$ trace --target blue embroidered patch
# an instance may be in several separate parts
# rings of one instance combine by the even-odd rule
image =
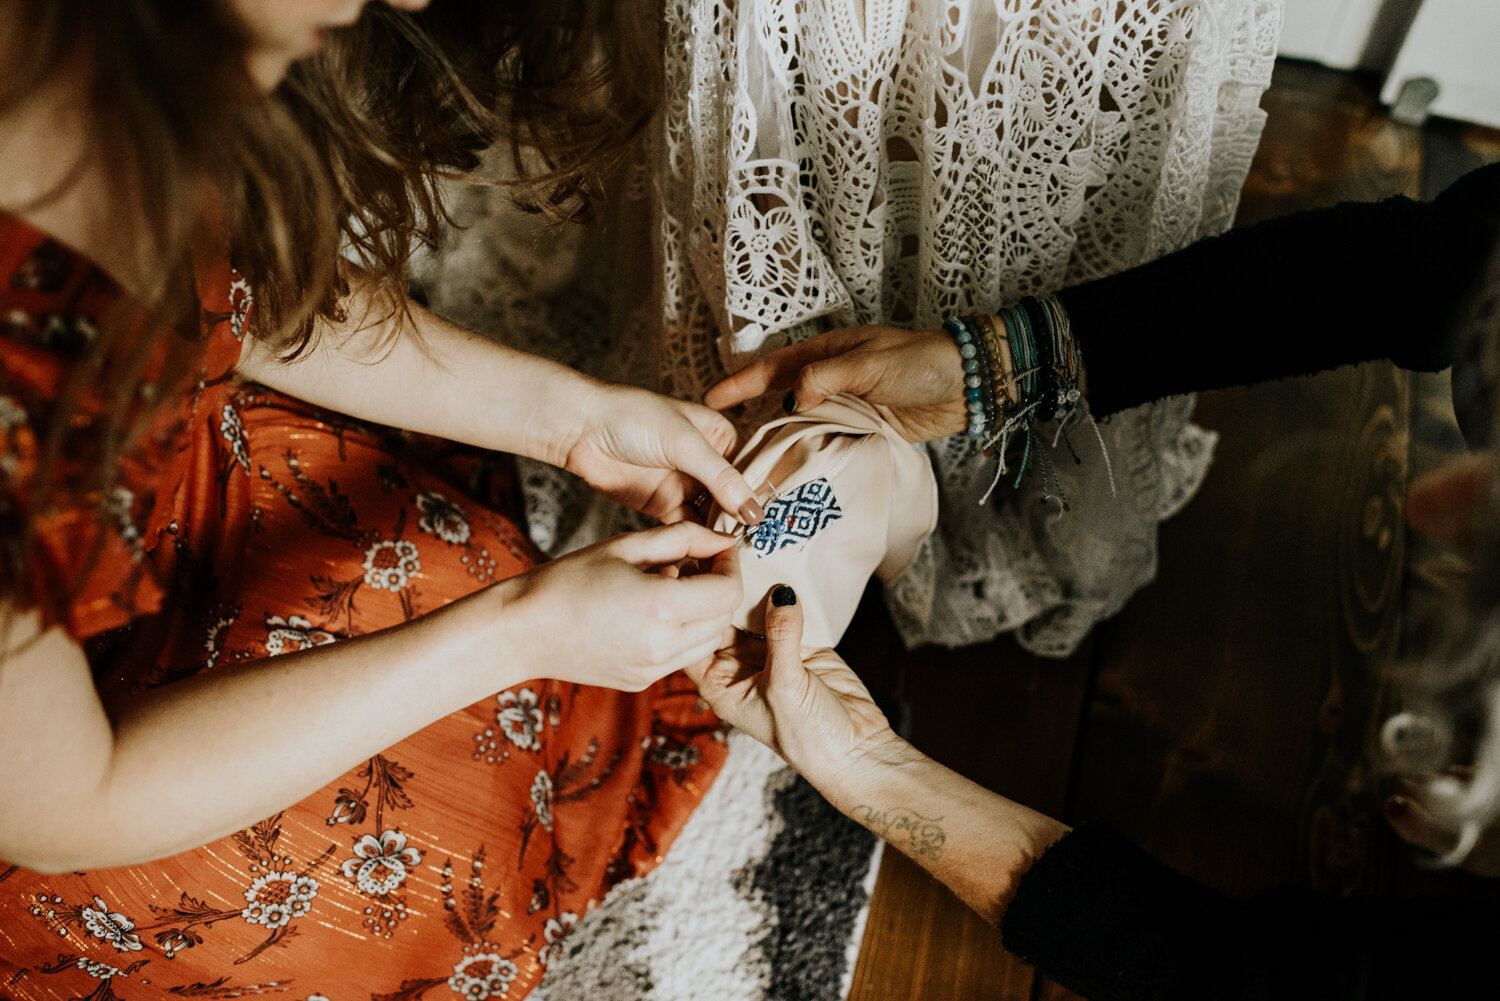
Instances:
[[[791,494],[778,498],[768,505],[763,519],[750,535],[750,542],[758,557],[769,556],[786,547],[807,542],[830,523],[839,519],[842,513],[829,481],[823,477],[803,485]]]

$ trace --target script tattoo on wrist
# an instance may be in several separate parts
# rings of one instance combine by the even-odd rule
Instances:
[[[869,805],[858,805],[852,812],[855,819],[888,842],[907,850],[918,860],[934,861],[939,857],[947,837],[942,824],[942,817],[927,817],[904,807],[883,810]]]

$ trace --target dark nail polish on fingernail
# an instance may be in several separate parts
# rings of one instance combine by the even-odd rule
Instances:
[[[1385,801],[1384,810],[1386,816],[1394,818],[1403,816],[1408,812],[1409,804],[1405,798],[1400,796],[1391,796]]]
[[[764,516],[764,510],[761,504],[752,497],[741,505],[738,513],[740,521],[747,525],[756,525]]]
[[[788,413],[795,412],[797,404],[795,393],[790,390],[785,396],[782,402],[783,409]]]
[[[774,606],[783,607],[795,605],[797,601],[795,591],[788,585],[781,584],[776,586],[771,593],[771,601]]]

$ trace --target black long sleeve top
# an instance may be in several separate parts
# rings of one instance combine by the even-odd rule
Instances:
[[[1199,242],[1147,264],[1056,293],[1068,311],[1087,373],[1090,408],[1098,417],[1165,396],[1312,373],[1375,358],[1389,358],[1408,370],[1438,371],[1453,363],[1458,345],[1457,317],[1469,302],[1500,235],[1500,163],[1469,172],[1430,203],[1397,197],[1374,203],[1347,203],[1270,220]]]
[[[1380,1001],[1495,996],[1495,950],[1500,943],[1500,910],[1482,902],[1445,900],[1332,899],[1303,888],[1278,888],[1246,902],[1233,899],[1171,870],[1102,824],[1077,828],[1047,850],[1023,878],[1000,927],[1006,947],[1064,986],[1093,1001],[1295,1001],[1299,999]]]

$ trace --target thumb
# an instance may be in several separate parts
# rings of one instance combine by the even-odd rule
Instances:
[[[744,524],[752,526],[758,523],[764,515],[763,507],[756,499],[753,490],[740,472],[696,430],[675,436],[665,444],[668,461],[677,469],[701,483],[723,510],[731,512]]]
[[[765,632],[767,645],[766,669],[770,691],[790,697],[794,702],[805,686],[807,672],[802,657],[803,613],[794,590],[789,585],[779,584],[771,591],[766,610]]]
[[[845,354],[812,363],[803,368],[796,381],[790,395],[795,401],[795,406],[785,408],[789,410],[802,411],[818,405],[830,396],[842,393],[863,396],[870,389],[866,371],[858,354]]]

